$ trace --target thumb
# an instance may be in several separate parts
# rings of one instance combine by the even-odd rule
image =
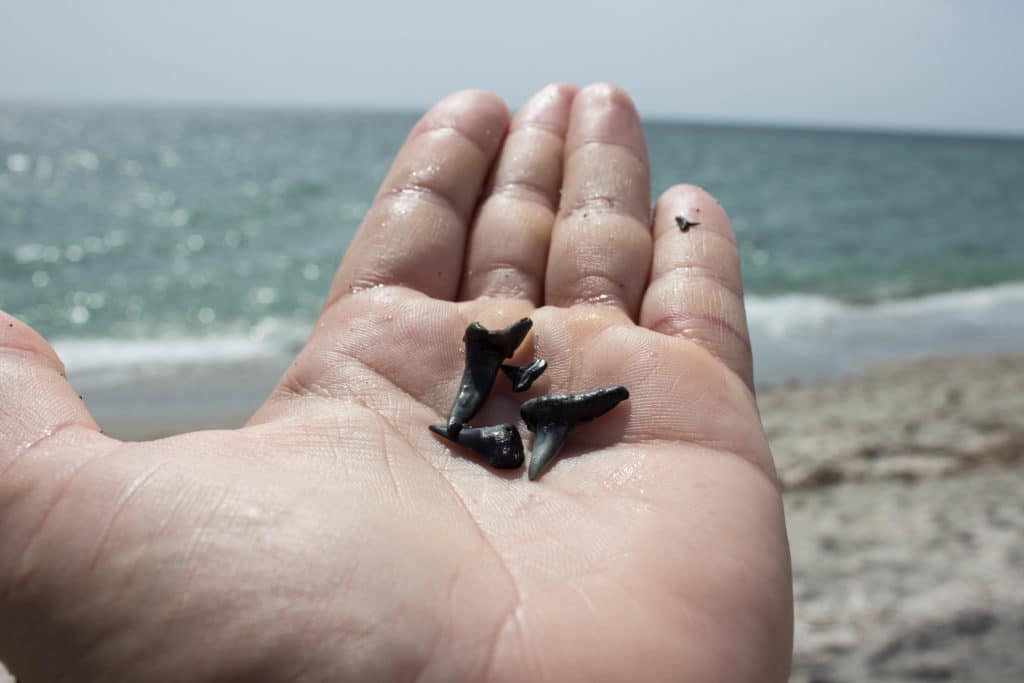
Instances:
[[[28,608],[33,587],[45,551],[51,544],[42,541],[58,516],[54,511],[75,474],[95,454],[118,442],[99,434],[99,428],[66,378],[62,364],[53,350],[39,334],[10,315],[0,311],[0,653],[15,670],[25,670],[27,660],[45,661],[46,654],[35,641]]]

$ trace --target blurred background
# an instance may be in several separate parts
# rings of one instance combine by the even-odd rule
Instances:
[[[550,3],[530,0],[494,7],[458,0],[428,3],[270,2],[0,1],[0,307],[35,327],[55,345],[74,383],[106,432],[129,438],[149,438],[188,429],[239,425],[263,398],[310,330],[336,265],[409,127],[426,106],[465,86],[493,89],[514,107],[549,81],[615,81],[631,92],[645,121],[655,195],[678,181],[701,184],[730,212],[740,243],[762,412],[785,488],[798,604],[794,681],[1024,680],[1024,496],[1024,90],[1019,83],[1024,5],[1013,0],[783,1]]]

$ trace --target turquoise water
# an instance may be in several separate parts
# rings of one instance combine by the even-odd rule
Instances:
[[[82,109],[0,106],[0,306],[56,340],[232,340],[257,344],[274,338],[301,339],[315,316],[338,261],[413,119],[413,115],[321,112]],[[740,240],[752,325],[765,333],[796,334],[787,321],[835,325],[835,317],[883,315],[892,301],[917,301],[934,313],[938,296],[943,320],[978,312],[977,293],[968,301],[955,292],[973,288],[1004,318],[1023,311],[1020,287],[1005,284],[1024,280],[1024,140],[995,140],[649,123],[647,129],[655,194],[678,180],[700,183],[717,196],[732,216]],[[1000,343],[1024,346],[1024,336]]]

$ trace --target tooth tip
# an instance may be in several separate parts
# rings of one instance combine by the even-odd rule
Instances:
[[[435,425],[438,429],[445,430],[442,432],[436,432],[448,438],[457,438],[460,431],[462,430],[463,424],[456,420],[449,420],[446,426],[439,425]]]
[[[534,457],[531,461],[528,472],[528,476],[531,481],[536,480],[540,475],[552,458],[543,456],[537,457],[535,453]]]

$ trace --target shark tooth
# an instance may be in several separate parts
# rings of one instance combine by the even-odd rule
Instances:
[[[621,402],[629,397],[629,391],[623,386],[615,385],[578,393],[545,395],[524,402],[520,411],[528,429],[535,434],[534,444],[529,469],[529,479],[535,480],[548,463],[557,455],[572,429],[579,425],[590,421],[608,412]]]
[[[547,365],[547,361],[543,359],[537,359],[531,364],[524,366],[517,366],[506,364],[501,364],[501,369],[508,378],[513,382],[513,392],[521,392],[526,390],[545,372]]]
[[[513,469],[521,467],[525,458],[521,437],[514,425],[507,423],[476,428],[464,427],[453,437],[446,426],[440,425],[430,425],[429,430],[479,455],[492,467],[502,469]]]
[[[465,346],[465,366],[459,390],[451,408],[447,424],[448,433],[456,438],[463,426],[476,415],[491,389],[502,361],[511,357],[525,338],[532,326],[530,318],[523,318],[501,330],[490,331],[478,322],[471,323],[466,329],[463,339]]]

